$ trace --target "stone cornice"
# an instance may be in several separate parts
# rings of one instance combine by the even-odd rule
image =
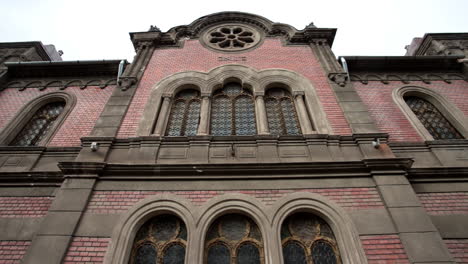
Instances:
[[[426,34],[425,34],[421,43],[417,49],[415,53],[415,55],[425,55],[430,47],[431,47],[433,41],[436,40],[468,40],[468,33],[428,33]]]
[[[0,48],[14,49],[23,48],[27,48],[34,47],[39,56],[45,61],[51,61],[51,59],[49,55],[44,48],[42,42],[38,41],[33,41],[29,42],[6,42],[0,43]]]

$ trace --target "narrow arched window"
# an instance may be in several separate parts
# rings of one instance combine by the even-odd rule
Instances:
[[[341,260],[339,254],[337,243],[333,233],[329,225],[322,219],[310,213],[296,213],[285,220],[281,228],[281,234],[284,264],[340,264]]]
[[[424,126],[434,139],[438,140],[441,139],[463,139],[463,137],[457,130],[444,116],[433,104],[426,100],[419,97],[413,96],[405,96],[404,99],[406,103],[419,120]]]
[[[149,220],[138,230],[133,244],[131,256],[129,264],[183,264],[185,260],[185,255],[187,243],[187,232],[185,224],[177,217],[172,215],[160,215]]]
[[[301,134],[297,115],[296,110],[294,105],[294,101],[291,95],[287,90],[280,88],[272,88],[267,90],[265,98],[265,104],[267,115],[269,130],[272,135],[297,135]]]
[[[199,121],[201,100],[200,96],[198,91],[192,89],[188,89],[182,91],[177,94],[174,100],[172,107],[167,129],[166,135],[171,136],[195,136],[197,133]]]
[[[261,233],[257,225],[249,218],[239,214],[228,214],[230,215],[225,215],[216,220],[210,227],[206,235],[205,250],[205,264],[264,264],[263,247],[263,242]]]
[[[14,139],[10,143],[10,145],[15,146],[37,146],[41,141],[49,132],[53,126],[57,119],[62,113],[64,109],[65,105],[65,101],[57,101],[55,102],[47,103],[36,111],[32,118],[28,121],[24,127]]]
[[[247,89],[242,88],[240,84],[236,83],[228,83],[223,88],[216,91],[213,97],[211,112],[211,134],[217,136],[242,135],[255,135],[256,131],[255,110],[253,97],[251,92]]]

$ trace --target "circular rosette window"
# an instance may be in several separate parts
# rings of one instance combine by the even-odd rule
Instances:
[[[225,51],[242,51],[253,47],[257,45],[260,41],[261,37],[259,32],[255,29],[251,27],[243,25],[223,25],[212,28],[205,33],[203,39],[206,45],[213,49]]]

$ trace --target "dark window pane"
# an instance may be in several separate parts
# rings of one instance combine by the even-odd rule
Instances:
[[[336,258],[335,253],[332,248],[329,244],[323,241],[318,241],[313,244],[312,249],[312,257],[314,264],[336,264],[337,262]]]
[[[301,134],[299,125],[292,97],[289,92],[284,89],[280,88],[272,88],[267,91],[265,99],[265,105],[266,109],[269,128],[271,135],[297,135]]]
[[[179,233],[178,238],[185,240],[187,240],[187,231],[186,227],[184,223],[180,223],[180,229]]]
[[[288,135],[299,135],[300,133],[295,109],[291,99],[287,98],[288,99],[283,99],[281,102],[281,107],[285,123],[286,130]]]
[[[421,98],[413,96],[403,98],[412,111],[425,127],[434,139],[463,139],[462,135],[458,132],[442,114],[433,104]]]
[[[10,144],[14,146],[36,146],[44,137],[48,132],[56,120],[62,112],[65,106],[65,102],[54,102],[45,105],[38,110],[21,131]]]
[[[227,97],[222,96],[220,97],[215,97],[213,101],[212,107],[211,122],[211,131],[212,135],[219,136],[227,136],[232,134],[232,107],[231,100]]]
[[[295,242],[288,242],[287,244],[283,246],[283,250],[284,264],[307,264],[306,257],[306,255],[304,249],[299,243]]]
[[[255,113],[254,104],[252,98],[247,96],[243,96],[236,99],[235,104],[235,115],[236,135],[256,135]]]
[[[153,235],[157,241],[166,241],[172,239],[176,237],[178,233],[178,224],[179,222],[177,218],[173,216],[169,215],[165,215],[158,217],[153,220]]]
[[[227,83],[223,89],[223,92],[228,95],[231,96],[235,96],[240,95],[241,91],[242,93],[242,89],[240,85],[241,84],[233,83]]]
[[[244,216],[240,215],[227,215],[229,216],[224,216],[221,221],[220,231],[225,238],[229,240],[239,240],[243,238],[247,235],[247,220]]]
[[[272,98],[269,98],[265,100],[265,104],[267,115],[269,130],[269,132],[273,135],[280,135],[284,134],[284,132],[282,127],[282,123],[277,100]]]
[[[164,253],[163,260],[163,264],[183,264],[185,259],[185,247],[179,244],[174,244],[170,246],[169,246]]]
[[[212,246],[211,246],[208,251],[207,263],[210,264],[230,264],[230,253],[227,247],[221,244],[216,244]]]
[[[260,256],[258,248],[253,244],[251,243],[245,243],[247,244],[242,244],[238,250],[237,255],[237,263],[240,264],[260,264]]]
[[[147,222],[140,228],[136,235],[135,240],[136,242],[142,240],[146,238],[148,238],[150,228],[150,224],[151,223]]]
[[[181,136],[182,134],[182,125],[183,127],[185,113],[186,103],[185,101],[175,101],[173,105],[170,116],[169,121],[167,133],[168,136]]]
[[[136,254],[134,263],[137,264],[156,264],[156,261],[157,253],[153,245],[149,244],[143,244],[143,245],[139,247]]]
[[[185,131],[184,135],[187,136],[195,136],[197,133],[199,121],[200,111],[200,101],[197,100],[195,101],[190,102],[189,107],[187,114],[187,118],[185,126]]]
[[[251,223],[250,230],[249,238],[250,237],[254,239],[255,239],[260,242],[262,241],[262,237],[261,233],[259,229],[255,223]]]

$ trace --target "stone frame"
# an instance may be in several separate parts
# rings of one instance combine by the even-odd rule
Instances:
[[[25,126],[39,109],[46,104],[58,101],[65,101],[65,106],[63,111],[56,120],[53,125],[44,137],[38,144],[38,146],[46,146],[50,142],[61,126],[76,104],[77,100],[75,95],[65,92],[52,92],[47,94],[38,96],[27,103],[15,114],[11,121],[9,121],[0,134],[0,145],[8,145]]]
[[[172,214],[178,216],[187,226],[187,242],[185,263],[203,263],[204,258],[206,233],[213,222],[224,214],[237,213],[244,215],[256,223],[262,235],[265,264],[283,264],[280,232],[282,223],[288,216],[297,212],[310,212],[320,217],[329,224],[333,231],[339,248],[342,264],[367,264],[367,259],[364,253],[358,233],[350,216],[339,206],[319,194],[298,192],[286,195],[268,208],[256,198],[246,194],[226,194],[214,197],[201,206],[196,206],[177,195],[165,193],[149,197],[139,202],[121,216],[113,230],[110,247],[104,260],[104,264],[127,264],[128,262],[136,233],[145,222],[156,215],[163,214]]]
[[[302,134],[332,134],[332,130],[317,94],[315,88],[308,79],[297,73],[289,70],[281,69],[267,69],[258,71],[252,68],[242,65],[230,64],[217,67],[206,73],[202,72],[192,71],[178,73],[168,76],[153,86],[152,90],[143,112],[137,131],[137,136],[148,136],[152,135],[158,121],[157,119],[163,103],[163,97],[167,97],[172,98],[180,91],[188,87],[199,89],[202,97],[207,96],[211,96],[213,92],[225,83],[234,79],[238,80],[243,85],[248,84],[252,89],[255,96],[263,96],[266,90],[273,84],[279,84],[287,88],[293,96],[305,96],[305,111],[307,112],[302,114],[312,123],[312,132],[303,131],[305,126],[301,123]],[[167,117],[162,125],[164,132],[167,122]]]
[[[451,125],[455,127],[462,136],[466,139],[468,138],[468,118],[465,117],[462,111],[457,108],[454,104],[450,102],[442,95],[433,89],[414,86],[405,86],[392,90],[392,96],[394,101],[424,141],[433,141],[435,140],[409,107],[404,100],[404,95],[409,95],[419,97],[433,104],[444,116],[450,123]]]

